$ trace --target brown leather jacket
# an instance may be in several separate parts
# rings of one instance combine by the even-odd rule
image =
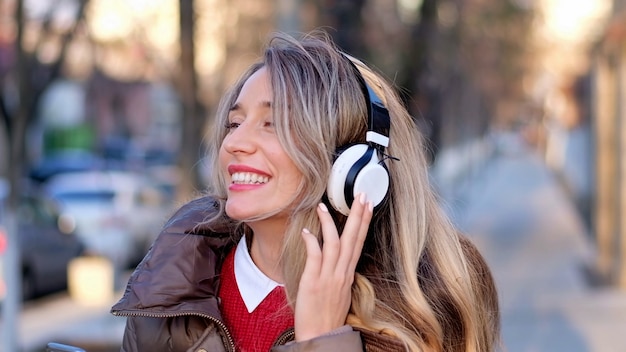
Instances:
[[[217,228],[209,229],[198,224],[216,209],[213,200],[205,197],[197,199],[181,207],[165,225],[149,252],[132,274],[122,298],[110,309],[113,315],[128,317],[123,339],[122,350],[127,352],[150,351],[235,351],[233,340],[221,317],[217,295],[220,268],[224,258],[238,239],[233,238],[227,222]],[[292,342],[294,336],[293,329],[284,332],[272,348],[273,352],[288,351],[383,351],[404,350],[399,341],[390,337],[365,331],[352,331],[322,337],[299,343]]]

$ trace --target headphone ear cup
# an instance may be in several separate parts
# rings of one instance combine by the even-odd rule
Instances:
[[[371,202],[374,207],[379,205],[384,199],[388,191],[389,185],[389,177],[388,170],[381,164],[376,151],[372,149],[373,153],[372,158],[359,172],[354,182],[352,189],[353,198],[360,193],[364,193],[366,195],[366,199]]]
[[[365,193],[368,199],[375,206],[381,203],[387,193],[389,185],[389,177],[387,169],[381,164],[375,149],[365,144],[356,144],[348,148],[341,152],[333,164],[327,187],[327,194],[329,202],[334,209],[347,216],[355,196],[360,193]]]

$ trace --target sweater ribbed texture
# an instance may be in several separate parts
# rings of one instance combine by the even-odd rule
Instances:
[[[292,310],[288,307],[284,288],[280,286],[275,288],[260,304],[252,313],[248,312],[236,282],[234,271],[234,255],[236,248],[232,249],[223,264],[221,275],[221,286],[218,294],[221,301],[221,310],[224,321],[232,335],[238,351],[245,352],[268,352],[276,340],[283,332],[292,327],[294,323]]]

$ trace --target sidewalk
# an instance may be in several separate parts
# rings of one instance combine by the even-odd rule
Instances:
[[[514,152],[488,154],[482,162],[480,170],[468,173],[461,189],[446,198],[456,222],[478,246],[492,268],[499,290],[502,320],[503,351],[514,352],[550,351],[555,352],[626,352],[626,293],[607,288],[593,288],[586,282],[584,267],[593,260],[593,245],[580,217],[573,204],[539,157],[529,150],[517,146]]]
[[[109,312],[110,308],[121,295],[119,291],[111,302],[88,306],[75,301],[65,293],[60,293],[25,305],[20,318],[20,329],[21,352],[44,352],[47,342],[56,342],[78,346],[89,352],[110,352],[119,351],[125,325],[125,318],[112,316]]]

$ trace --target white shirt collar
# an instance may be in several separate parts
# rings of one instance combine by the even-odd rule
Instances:
[[[251,257],[248,250],[245,236],[243,236],[239,242],[235,252],[234,265],[234,271],[235,277],[240,293],[249,313],[255,310],[256,308],[269,294],[275,288],[282,285],[274,281],[268,277],[256,266]]]

